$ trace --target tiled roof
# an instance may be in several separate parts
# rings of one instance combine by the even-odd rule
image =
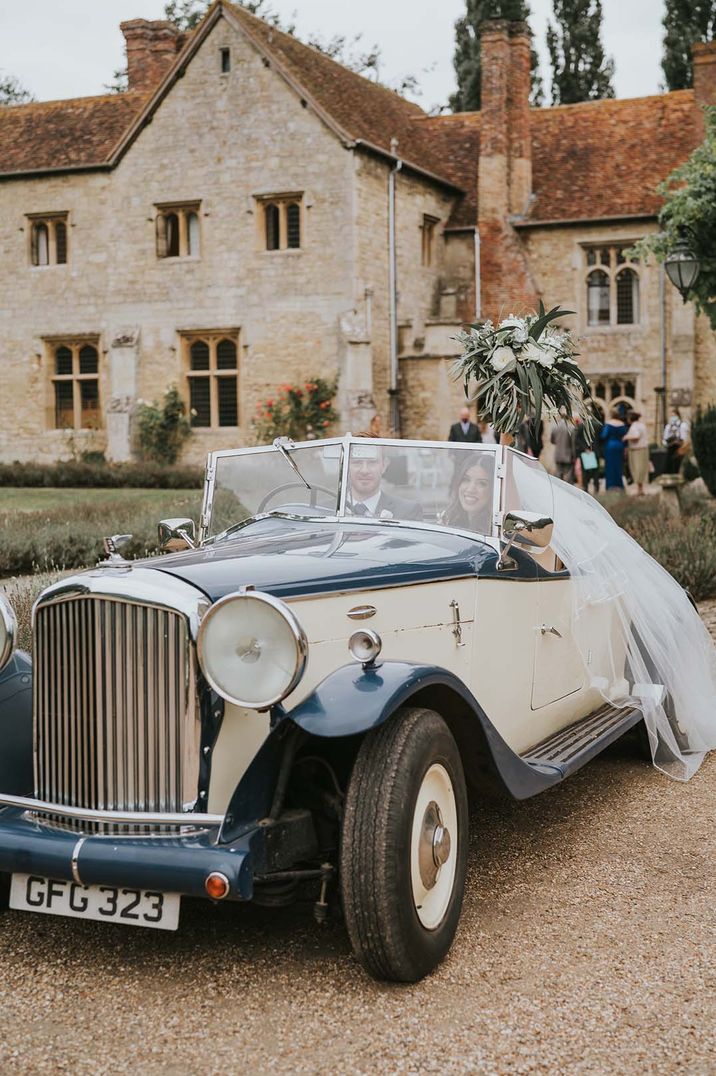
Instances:
[[[657,215],[662,203],[654,188],[687,158],[703,138],[692,89],[643,98],[603,101],[533,110],[531,115],[534,198],[528,216],[529,222]]]
[[[661,202],[655,187],[689,156],[703,138],[692,89],[643,98],[601,101],[531,110],[533,197],[525,223],[647,216],[657,215]],[[449,143],[448,164],[450,176],[466,193],[450,220],[450,228],[474,224],[477,212],[477,174],[479,155],[480,113],[464,113],[427,118],[418,121],[424,130],[442,133]]]
[[[362,140],[387,153],[391,153],[391,139],[398,139],[398,155],[404,160],[449,182],[453,182],[447,163],[448,147],[440,131],[430,137],[421,124],[413,122],[425,116],[422,109],[391,90],[346,68],[318,50],[279,30],[235,4],[224,0],[223,7],[235,16],[249,36],[254,37],[263,49],[274,58],[291,80],[301,87],[315,104],[352,140]]]
[[[128,93],[36,103],[18,106],[0,107],[0,173],[25,173],[60,168],[97,165],[105,162],[111,150],[140,110],[145,98],[143,94]]]

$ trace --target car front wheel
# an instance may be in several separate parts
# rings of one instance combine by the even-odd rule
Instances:
[[[341,847],[341,883],[346,924],[357,957],[375,978],[408,982],[416,981],[431,971],[446,954],[454,938],[461,909],[466,874],[468,813],[466,787],[459,751],[443,719],[432,710],[407,707],[396,712],[383,726],[367,735],[357,757],[346,796]]]

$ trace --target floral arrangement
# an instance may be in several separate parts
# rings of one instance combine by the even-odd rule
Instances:
[[[257,405],[254,426],[257,444],[265,444],[280,436],[288,436],[297,441],[308,440],[326,436],[330,428],[337,420],[338,416],[333,404],[338,383],[319,378],[296,385],[286,384],[279,386],[276,393]]]
[[[594,425],[589,384],[576,362],[576,344],[569,332],[556,329],[552,323],[559,318],[574,312],[555,307],[547,312],[540,301],[539,313],[520,317],[510,315],[495,326],[490,320],[474,324],[456,337],[464,351],[453,367],[454,376],[464,381],[466,398],[475,399],[478,418],[491,424],[498,434],[514,434],[526,418],[538,426],[544,409],[551,418],[561,414],[571,421],[579,417],[589,432]]]

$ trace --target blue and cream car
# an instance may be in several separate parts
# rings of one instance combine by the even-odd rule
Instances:
[[[122,535],[107,541],[108,559],[45,590],[33,613],[33,657],[13,650],[13,611],[0,600],[0,867],[5,907],[161,929],[178,928],[182,897],[283,904],[313,885],[317,918],[341,905],[357,957],[374,976],[403,981],[420,979],[445,956],[457,927],[466,875],[468,788],[480,796],[490,784],[521,800],[560,782],[642,718],[639,709],[610,706],[572,638],[570,577],[552,549],[551,483],[538,463],[506,447],[344,438],[298,444],[280,438],[272,446],[210,454],[199,530],[186,518],[159,524],[165,555],[131,563],[121,556]],[[594,647],[609,633],[609,607],[594,613]]]

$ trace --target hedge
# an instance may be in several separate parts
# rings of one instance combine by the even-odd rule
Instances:
[[[54,464],[24,463],[19,462],[0,464],[0,487],[140,488],[153,489],[179,489],[202,488],[204,480],[204,470],[194,467],[164,467],[156,464],[131,462],[110,464],[73,460]]]

